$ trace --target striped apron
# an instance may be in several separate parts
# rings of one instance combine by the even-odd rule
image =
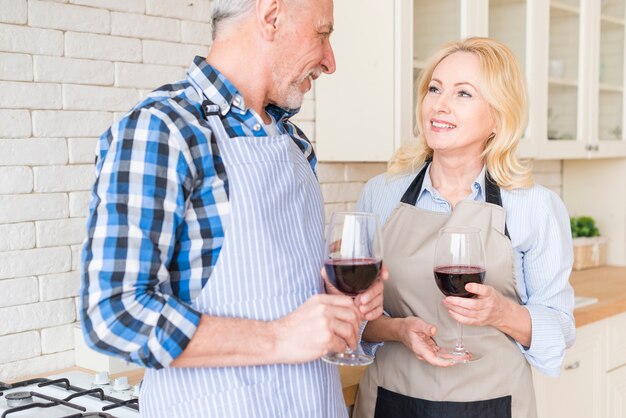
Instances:
[[[193,304],[194,308],[207,315],[271,321],[289,314],[314,295],[324,291],[320,273],[322,262],[324,213],[321,194],[317,180],[306,158],[290,136],[229,138],[220,119],[218,106],[206,105],[207,119],[216,138],[229,180],[231,215],[225,226],[225,241],[217,263],[208,281]],[[182,418],[200,417],[239,418],[261,417],[274,418],[328,418],[347,417],[338,369],[318,360],[307,364],[211,368],[170,368],[146,370],[140,397],[141,412],[143,417]]]

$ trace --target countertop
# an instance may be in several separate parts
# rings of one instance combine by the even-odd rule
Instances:
[[[593,297],[598,298],[598,302],[590,306],[579,308],[574,311],[574,315],[577,328],[621,313],[626,312],[626,267],[608,266],[596,268],[571,272],[570,281],[577,296]]]
[[[596,268],[571,272],[570,281],[577,296],[593,297],[598,298],[598,302],[592,305],[575,309],[574,314],[577,328],[621,313],[626,312],[626,267],[606,266]],[[360,378],[366,367],[340,367],[344,395],[347,405],[354,404],[356,394]]]

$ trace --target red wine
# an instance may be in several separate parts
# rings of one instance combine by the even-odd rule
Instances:
[[[375,280],[378,276],[380,272],[382,261],[371,258],[360,258],[358,259],[349,259],[327,260],[324,265],[327,276],[333,282],[340,291],[350,296],[354,296],[366,290]]]
[[[476,297],[475,295],[465,290],[465,284],[473,282],[483,284],[485,273],[485,268],[474,266],[441,266],[435,268],[434,273],[437,285],[443,294],[447,296],[454,296],[468,298]]]

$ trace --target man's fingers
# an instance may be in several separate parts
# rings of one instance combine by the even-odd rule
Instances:
[[[377,279],[366,291],[358,295],[355,299],[355,303],[360,306],[361,305],[366,305],[370,304],[372,300],[379,296],[382,296],[384,288],[383,283],[381,279]]]
[[[333,321],[331,326],[331,330],[336,337],[333,342],[332,346],[335,351],[341,352],[345,350],[346,345],[353,349],[356,348],[358,337],[358,333],[359,331],[358,326],[355,328],[348,323],[337,319]]]
[[[465,285],[465,290],[471,293],[475,294],[479,296],[486,296],[489,291],[489,286],[484,285],[477,283],[472,282]]]
[[[380,275],[379,277],[384,281],[388,279],[389,278],[389,274],[385,264],[383,262],[381,269]]]

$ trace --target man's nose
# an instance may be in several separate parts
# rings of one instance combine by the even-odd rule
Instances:
[[[321,63],[324,73],[331,74],[336,71],[336,65],[334,53],[331,45],[329,40],[325,45],[324,55]]]

